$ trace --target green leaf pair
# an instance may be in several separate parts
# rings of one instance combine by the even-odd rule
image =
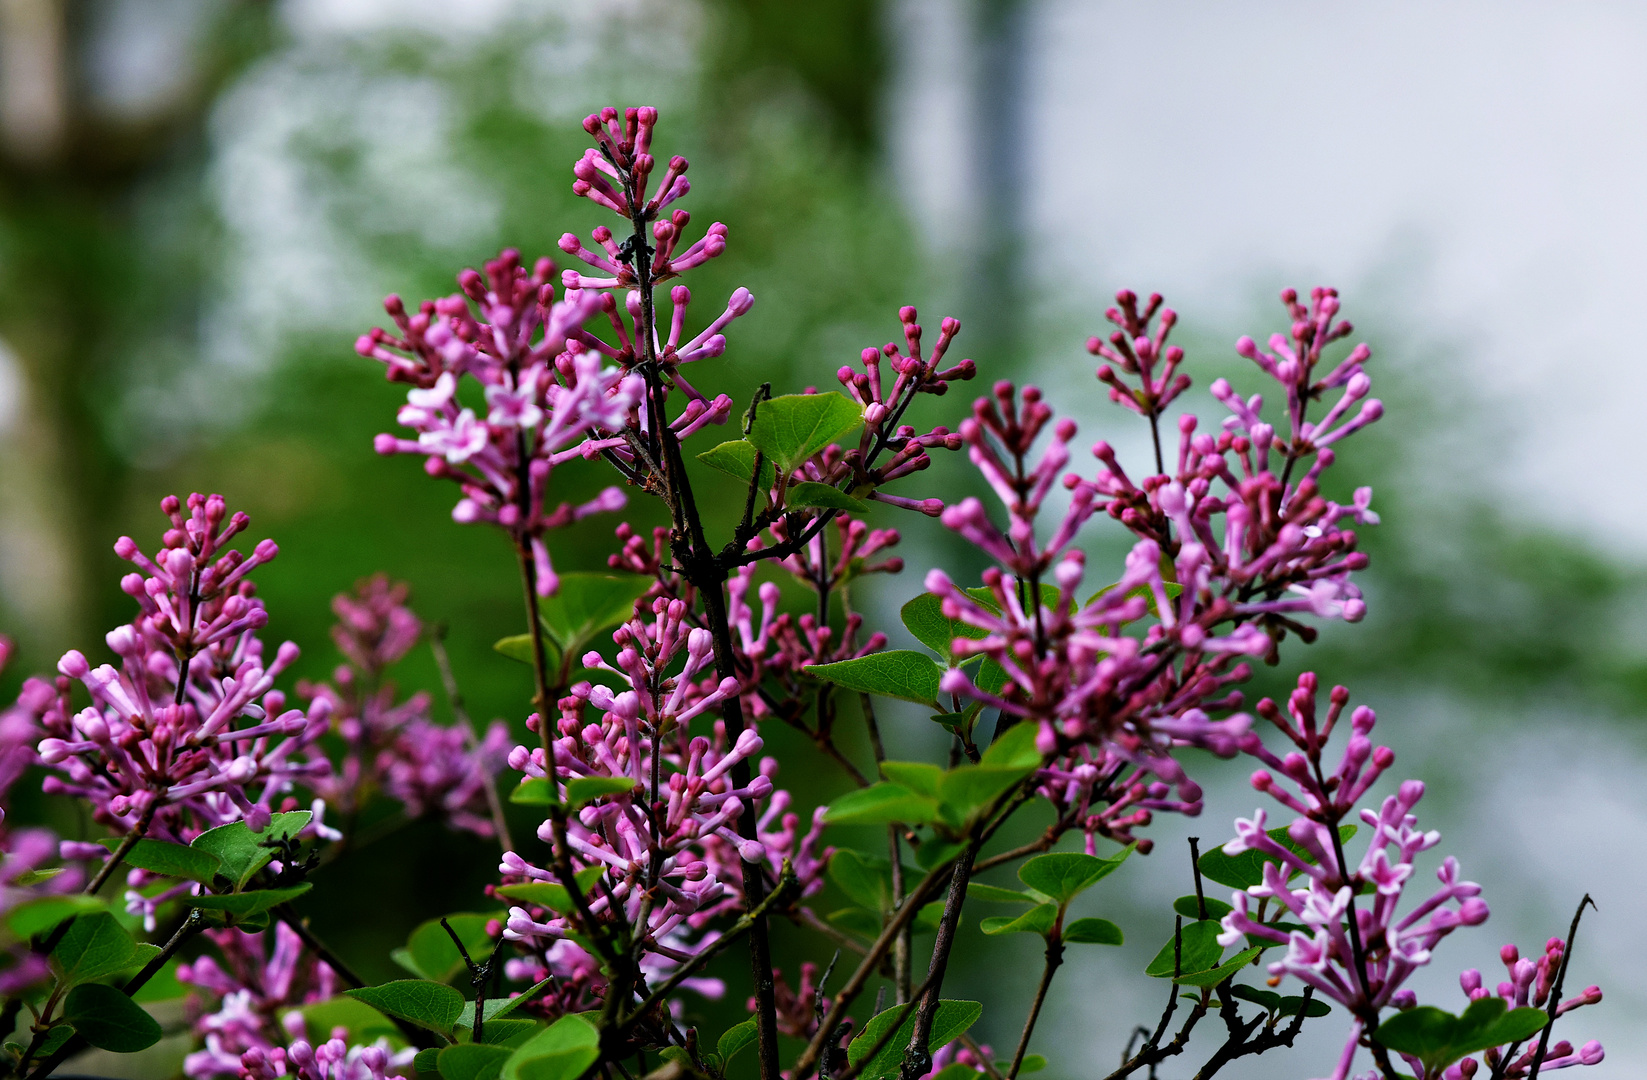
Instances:
[[[868,1021],[861,1033],[847,1045],[848,1064],[860,1068],[859,1076],[864,1080],[876,1080],[899,1075],[905,1050],[914,1035],[915,1010],[900,1006],[883,1011]],[[928,1042],[929,1052],[939,1049],[968,1030],[981,1017],[982,1007],[978,1002],[942,1000],[936,1009]],[[871,1059],[870,1053],[899,1019],[900,1014],[904,1014],[904,1020]]]
[[[1262,946],[1249,947],[1235,954],[1227,960],[1223,959],[1224,947],[1216,940],[1223,929],[1217,921],[1208,918],[1184,925],[1174,939],[1170,939],[1145,969],[1145,974],[1154,977],[1171,978],[1176,984],[1199,987],[1216,986],[1248,964],[1264,950]]]
[[[1073,899],[1119,868],[1136,847],[1130,845],[1118,854],[1107,859],[1076,852],[1055,852],[1034,857],[1019,867],[1018,878],[1028,887],[1023,892],[977,883],[969,885],[968,896],[987,901],[1034,904],[1030,910],[1017,917],[996,916],[985,919],[980,927],[988,935],[1027,932],[1068,943],[1122,945],[1124,940],[1122,930],[1110,921],[1097,918],[1083,918],[1064,924],[1067,907]]]
[[[1543,1010],[1525,1007],[1509,1010],[1504,999],[1492,995],[1474,1000],[1460,1017],[1431,1006],[1420,1006],[1397,1014],[1378,1027],[1373,1036],[1388,1049],[1420,1058],[1428,1075],[1437,1075],[1449,1065],[1472,1053],[1528,1039],[1543,1029],[1549,1018]]]
[[[959,836],[973,818],[986,810],[1039,765],[1041,757],[1034,746],[1035,732],[1029,725],[1017,725],[991,746],[978,765],[965,764],[947,771],[933,764],[912,762],[883,762],[885,781],[847,793],[830,804],[824,821],[831,824],[884,824],[931,825],[947,836]]]

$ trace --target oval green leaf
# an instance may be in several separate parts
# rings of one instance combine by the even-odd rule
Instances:
[[[805,666],[805,672],[817,678],[854,690],[916,702],[936,709],[942,670],[935,661],[923,654],[907,650],[890,650],[836,663]]]
[[[101,984],[90,983],[74,987],[67,996],[64,1007],[64,1016],[77,1032],[95,1047],[117,1053],[133,1053],[146,1049],[160,1040],[163,1031],[157,1021],[119,989]]]

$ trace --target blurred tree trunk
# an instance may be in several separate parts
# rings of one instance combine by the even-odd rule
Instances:
[[[0,0],[0,337],[20,382],[15,418],[0,438],[0,590],[9,620],[34,664],[47,662],[64,647],[94,645],[103,631],[127,616],[130,602],[115,588],[120,566],[110,547],[129,467],[109,439],[116,371],[131,343],[122,339],[156,293],[134,213],[140,188],[166,170],[198,183],[204,122],[223,83],[266,46],[268,16],[262,4],[200,5],[198,25],[178,27],[200,43],[181,91],[141,112],[116,111],[91,99],[86,64],[97,11],[91,0]],[[166,281],[165,288],[195,289],[197,281]]]

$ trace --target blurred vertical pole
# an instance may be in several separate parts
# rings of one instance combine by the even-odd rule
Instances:
[[[177,27],[199,45],[179,93],[137,112],[111,111],[92,99],[89,61],[97,7],[82,0],[0,0],[0,362],[14,369],[18,400],[15,420],[0,437],[0,594],[9,626],[36,666],[71,644],[84,647],[129,613],[129,601],[119,591],[111,528],[123,501],[128,466],[111,441],[108,422],[120,386],[113,376],[135,346],[131,335],[164,315],[154,307],[158,295],[188,311],[200,283],[186,274],[168,277],[148,260],[137,212],[141,191],[158,177],[186,184],[199,182],[204,121],[224,84],[266,47],[270,5],[261,2],[201,3],[193,11],[194,25]]]
[[[1022,282],[1027,269],[1018,255],[1022,248],[1024,186],[1028,173],[1023,164],[1024,134],[1035,121],[1023,115],[1028,5],[1022,0],[974,0],[972,15],[973,52],[971,98],[973,172],[977,185],[978,228],[965,286],[966,352],[990,363],[990,370],[1006,371],[1023,359],[1023,308],[1029,298]]]

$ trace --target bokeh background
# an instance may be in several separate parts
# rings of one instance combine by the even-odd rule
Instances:
[[[454,665],[476,715],[522,720],[527,674],[489,647],[522,623],[512,558],[500,538],[450,522],[450,493],[411,462],[370,453],[400,397],[351,347],[390,290],[414,298],[450,292],[453,273],[512,244],[531,258],[598,220],[569,190],[584,114],[607,103],[660,105],[662,145],[693,159],[693,216],[730,225],[730,251],[692,282],[701,297],[748,285],[759,300],[702,386],[743,397],[763,379],[782,392],[832,384],[834,368],[895,334],[898,305],[963,318],[960,347],[988,376],[1040,380],[1088,435],[1139,451],[1143,433],[1106,404],[1081,345],[1117,287],[1162,291],[1177,310],[1197,385],[1244,374],[1230,343],[1284,328],[1277,290],[1333,283],[1367,341],[1387,418],[1344,449],[1341,484],[1373,484],[1383,525],[1366,531],[1370,613],[1256,680],[1275,693],[1307,665],[1379,710],[1400,774],[1430,782],[1423,811],[1493,906],[1487,927],[1450,938],[1420,983],[1425,999],[1457,1009],[1456,971],[1493,968],[1504,940],[1534,951],[1592,893],[1571,980],[1603,985],[1609,1001],[1568,1021],[1564,1036],[1608,1045],[1594,1080],[1647,1072],[1647,943],[1639,837],[1647,833],[1647,493],[1637,448],[1647,371],[1637,358],[1647,219],[1639,178],[1647,161],[1647,12],[1632,4],[1469,1],[1330,7],[1289,2],[1120,4],[1087,0],[287,0],[0,0],[0,625],[21,647],[0,691],[129,618],[112,539],[157,535],[161,494],[220,490],[283,550],[261,577],[275,635],[300,642],[307,677],[331,670],[329,597],[376,570],[410,582],[422,616],[449,625]],[[1052,1076],[1103,1076],[1164,995],[1138,973],[1172,925],[1163,900],[1189,890],[1184,835],[1220,842],[1255,803],[1240,767],[1210,764],[1206,815],[1156,824],[1157,848],[1089,900],[1127,929],[1128,946],[1063,969],[1040,1029]],[[369,976],[395,977],[385,953],[422,919],[475,907],[492,855],[480,842],[415,824],[318,884],[309,912]],[[1009,1047],[1040,964],[1030,942],[986,940],[968,929],[953,995],[995,1001],[976,1034]],[[878,582],[865,602],[887,622],[935,561],[979,569],[933,522],[903,515],[905,575]],[[1293,1057],[1244,1061],[1230,1077],[1309,1076],[1329,1069],[1343,1018],[1314,1021]],[[614,521],[594,519],[561,543],[558,563],[600,568]],[[900,713],[893,739],[911,756],[930,747],[930,724]],[[824,768],[785,777],[810,805],[837,790]],[[735,963],[727,1003],[703,1008],[705,1030],[719,1031],[743,997]],[[971,484],[957,458],[926,474],[939,494]],[[418,652],[401,682],[437,690],[433,661]],[[1089,542],[1096,558],[1123,550],[1098,526]],[[966,407],[954,396],[930,404],[935,422]]]

